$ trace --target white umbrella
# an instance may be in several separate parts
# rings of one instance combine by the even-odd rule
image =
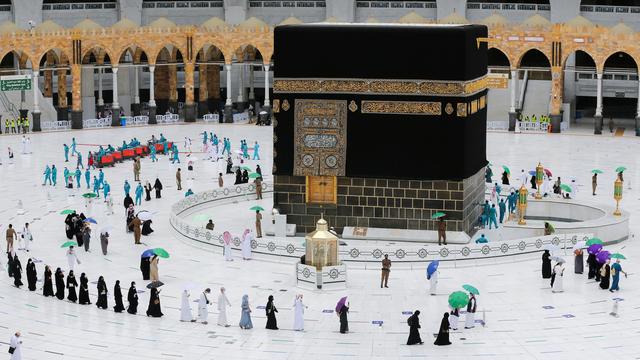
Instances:
[[[140,220],[144,221],[151,220],[152,216],[151,212],[147,211],[142,211],[137,214],[137,215]]]
[[[573,249],[579,249],[586,248],[586,242],[581,240],[582,241],[578,241],[573,247]]]
[[[560,257],[554,256],[555,257],[551,257],[551,260],[555,261],[559,263],[565,263],[566,261],[565,259]]]

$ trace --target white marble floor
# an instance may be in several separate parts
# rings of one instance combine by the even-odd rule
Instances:
[[[157,164],[144,159],[141,179],[153,181],[157,174],[166,186],[162,199],[143,203],[143,207],[154,212],[154,233],[136,247],[130,234],[125,233],[121,203],[123,179],[132,179],[131,162],[104,170],[116,200],[116,215],[106,216],[101,206],[93,207],[98,229],[105,224],[115,225],[107,257],[101,254],[97,240],[92,241],[92,253],[78,252],[81,262],[75,272],[86,272],[91,282],[103,275],[110,290],[118,278],[125,285],[132,281],[145,288],[138,269],[140,252],[148,248],[164,246],[171,254],[171,258],[160,262],[160,277],[166,284],[161,295],[164,318],[158,319],[144,317],[149,291],[140,294],[140,315],[121,314],[43,297],[40,288],[35,293],[15,288],[4,270],[0,271],[0,340],[4,345],[15,330],[23,331],[24,359],[177,359],[285,359],[404,358],[408,357],[462,359],[470,356],[492,359],[574,359],[580,356],[601,357],[613,355],[625,360],[639,357],[640,307],[638,284],[640,249],[634,238],[612,247],[630,258],[622,263],[630,278],[621,280],[621,292],[614,294],[601,290],[584,275],[574,275],[571,261],[566,272],[564,293],[552,294],[547,281],[540,278],[540,260],[482,266],[441,269],[438,296],[428,296],[424,268],[391,270],[390,289],[379,289],[379,270],[350,270],[348,290],[322,293],[297,289],[292,265],[259,260],[224,262],[221,254],[201,251],[176,238],[167,221],[170,206],[185,195],[177,191],[173,180],[176,167],[162,156]],[[37,273],[41,278],[44,264],[65,268],[67,263],[60,245],[65,240],[62,208],[81,208],[81,200],[68,201],[66,190],[41,186],[43,165],[55,163],[61,174],[65,166],[61,144],[75,136],[80,144],[116,144],[134,136],[145,139],[162,131],[169,139],[182,140],[186,135],[194,138],[194,151],[200,148],[199,134],[205,128],[223,137],[231,137],[235,149],[241,139],[260,142],[263,150],[261,168],[270,169],[271,129],[267,127],[194,124],[137,128],[92,130],[32,135],[33,155],[20,155],[19,136],[0,136],[0,146],[3,164],[0,168],[0,224],[33,222],[34,240],[31,253],[18,252],[24,267],[29,256],[39,260]],[[532,168],[540,161],[561,177],[575,176],[580,184],[578,198],[612,204],[613,169],[620,164],[629,167],[624,177],[633,189],[626,190],[622,206],[632,212],[632,234],[639,228],[640,144],[635,137],[592,136],[587,134],[557,135],[518,135],[494,132],[488,134],[488,159],[498,166],[506,163],[514,172]],[[433,336],[447,307],[447,295],[469,282],[480,290],[478,319],[485,319],[487,325],[451,333],[451,347],[432,346]],[[200,288],[225,286],[232,306],[227,313],[232,327],[224,328],[214,325],[218,307],[212,305],[209,325],[179,322],[179,296],[184,283],[193,282]],[[408,329],[404,312],[420,309],[424,346],[405,346]],[[197,179],[190,185],[195,192],[216,186],[216,165],[199,160],[196,165]],[[350,334],[339,334],[337,316],[323,311],[333,308],[340,296],[350,296]],[[225,209],[212,209],[212,214],[221,214],[216,226],[246,226],[246,215],[235,205]],[[292,303],[297,292],[306,295],[305,332],[292,332]],[[280,331],[264,330],[265,318],[262,307],[270,294],[275,295]],[[236,325],[240,315],[240,298],[248,293],[253,310],[253,330],[240,330]],[[598,196],[589,195],[591,168],[604,169]],[[613,298],[620,297],[620,318],[610,317]],[[16,154],[13,166],[7,163],[6,146],[12,146]],[[16,215],[16,204],[20,198],[25,205],[26,215]],[[95,302],[95,284],[90,284],[90,293]],[[48,208],[47,190],[54,201]],[[187,168],[183,151],[181,168]],[[193,290],[192,299],[196,299],[200,290]],[[91,148],[81,145],[84,154]],[[382,320],[382,327],[371,323]]]

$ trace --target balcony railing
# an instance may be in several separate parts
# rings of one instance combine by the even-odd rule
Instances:
[[[493,10],[530,11],[550,11],[550,4],[519,4],[497,3],[478,3],[468,2],[467,5],[467,9],[486,10]]]
[[[316,8],[325,8],[326,6],[325,1],[310,1],[312,0],[304,1],[285,1],[263,0],[265,1],[249,0],[249,7],[256,8]]]
[[[146,1],[142,3],[142,8],[145,9],[162,8],[160,9],[181,8],[181,9],[188,8],[223,8],[223,0],[216,0],[214,1],[152,1],[148,2]]]
[[[42,10],[59,10],[63,11],[76,10],[89,10],[112,9],[116,9],[118,3],[112,2],[105,2],[103,3],[66,3],[44,4],[42,6]],[[10,12],[10,6],[9,9]]]
[[[627,13],[636,14],[640,14],[640,7],[632,6],[612,6],[590,5],[583,5],[579,7],[581,12],[586,12],[609,13],[620,13],[622,14]]]
[[[421,9],[436,9],[436,4],[435,0],[431,1],[356,1],[356,7],[361,8],[377,8],[375,9],[384,8],[398,8]]]

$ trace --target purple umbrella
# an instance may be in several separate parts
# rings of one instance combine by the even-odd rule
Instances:
[[[591,254],[596,254],[604,247],[600,244],[593,244],[588,247],[588,253]]]
[[[345,304],[347,299],[346,295],[345,297],[342,297],[338,302],[335,309],[336,313],[339,313],[343,306],[345,306]]]
[[[610,258],[610,254],[609,252],[605,250],[602,250],[596,254],[596,259],[598,262],[599,263],[603,264],[607,261],[606,260]]]

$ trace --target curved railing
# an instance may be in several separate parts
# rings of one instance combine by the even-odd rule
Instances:
[[[371,242],[359,240],[345,240],[348,245],[340,246],[339,253],[341,261],[354,262],[380,262],[384,254],[388,254],[390,259],[397,262],[423,262],[435,259],[447,261],[477,260],[531,254],[538,252],[551,245],[564,249],[571,249],[577,241],[588,239],[592,235],[585,233],[574,233],[532,237],[479,244],[472,243],[441,246],[430,244],[406,242]],[[220,231],[210,231],[187,220],[182,214],[198,206],[222,204],[234,199],[249,196],[255,193],[255,186],[251,183],[197,193],[181,200],[171,207],[170,223],[174,229],[184,237],[204,246],[223,247],[223,232],[227,230],[233,235],[233,248],[239,250],[241,245],[241,233],[243,229],[224,229]],[[305,247],[300,238],[263,237],[254,239],[251,244],[253,252],[265,255],[293,258],[298,258],[305,254]],[[263,182],[263,194],[272,193],[272,184]]]

